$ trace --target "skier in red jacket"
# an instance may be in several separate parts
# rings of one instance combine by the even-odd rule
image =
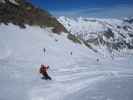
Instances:
[[[47,81],[47,79],[51,80],[51,78],[48,74],[48,71],[49,67],[50,66],[46,65],[41,64],[40,71],[40,72],[43,76],[42,79],[46,79]]]

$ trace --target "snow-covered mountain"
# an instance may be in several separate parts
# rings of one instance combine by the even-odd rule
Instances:
[[[133,85],[133,60],[132,62],[133,57],[132,55],[115,57],[113,60],[109,57],[98,54],[94,52],[85,46],[75,43],[66,38],[68,34],[64,33],[60,35],[54,34],[50,28],[41,29],[43,28],[32,26],[32,27],[27,25],[25,29],[22,29],[15,25],[11,24],[6,25],[2,24],[0,26],[0,100],[69,100],[128,100],[132,100],[133,96],[132,94],[133,92],[132,83]],[[40,64],[48,64],[51,68],[48,73],[52,77],[52,81],[46,81],[41,79],[41,75],[39,73]],[[43,48],[47,49],[44,56]],[[99,61],[96,60],[99,59]]]
[[[73,32],[72,34],[66,33],[67,32],[63,26],[51,15],[47,12],[38,8],[37,8],[25,0],[1,0],[0,3],[0,100],[132,100],[133,96],[133,90],[132,86],[133,82],[133,55],[116,56],[114,60],[111,58],[109,53],[105,51],[102,53],[96,53],[92,51],[103,50],[103,48],[98,49],[96,48],[98,44],[94,45],[95,43],[90,44],[87,40],[93,39],[98,37],[98,41],[102,37],[99,47],[103,45],[103,40],[107,42],[112,40],[110,39],[115,37],[117,40],[117,34],[116,32],[117,28],[113,31],[115,25],[111,26],[105,23],[105,25],[101,24],[103,20],[99,22],[101,19],[97,19],[98,21],[86,19],[81,18],[75,21],[67,18],[69,23],[67,23],[66,18],[62,17],[59,22],[66,23],[65,27]],[[39,72],[40,64],[48,64],[50,67],[48,74],[52,77],[51,81],[42,80]],[[123,21],[119,20],[112,20],[114,21],[105,20],[106,22],[114,24],[115,23],[119,24],[119,26],[121,29]],[[132,20],[126,19],[123,25],[131,27]],[[132,34],[129,38],[125,39],[120,35],[118,33],[118,38],[127,40],[131,38]],[[125,36],[130,33],[126,33],[124,26],[122,30]],[[101,33],[108,30],[110,34]],[[82,36],[83,31],[86,32],[85,36]],[[132,28],[127,28],[128,30],[132,32]],[[74,37],[78,35],[78,38]],[[45,49],[45,55],[44,52],[44,47]],[[56,32],[58,34],[53,34]],[[78,31],[81,30],[81,33]],[[115,34],[112,33],[115,32]],[[105,39],[108,38],[108,40]]]
[[[109,19],[91,18],[81,18],[83,17],[77,18],[71,18],[65,17],[63,16],[58,19],[59,22],[62,23],[69,32],[84,41],[85,41],[86,44],[90,45],[95,49],[100,48],[102,49],[104,47],[108,49],[111,52],[115,50],[116,51],[125,50],[129,50],[133,49],[133,23],[132,18],[130,19],[121,20],[119,19]]]
[[[75,43],[69,40],[66,33],[62,33],[61,35],[54,34],[50,28],[41,29],[43,28],[32,26],[32,27],[27,25],[25,29],[22,29],[15,25],[11,24],[6,25],[2,24],[0,26],[0,90],[0,100],[68,100],[68,98],[71,100],[132,100],[133,96],[132,95],[133,91],[132,87],[133,81],[133,66],[132,68],[133,63],[132,61],[133,57],[132,55],[121,57],[117,57],[113,60],[109,57],[98,54],[94,52],[85,46]],[[41,75],[39,73],[40,64],[46,64],[50,65],[49,75],[52,77],[52,81],[46,81],[41,79]],[[47,49],[44,56],[43,48]],[[99,59],[99,61],[96,60]]]

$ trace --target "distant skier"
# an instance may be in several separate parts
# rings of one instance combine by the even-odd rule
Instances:
[[[42,79],[49,80],[47,79],[51,80],[51,78],[48,74],[48,71],[49,67],[50,66],[41,64],[40,71],[40,72],[43,76]]]
[[[46,49],[44,48],[43,47],[44,57],[45,55]]]
[[[74,53],[70,52],[70,56],[71,55]]]
[[[99,62],[99,58],[97,58],[96,61]]]

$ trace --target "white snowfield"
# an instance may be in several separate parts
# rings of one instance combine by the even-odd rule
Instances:
[[[77,34],[86,33],[101,32],[107,30],[107,28],[113,29],[111,30],[114,32],[116,32],[121,31],[119,32],[123,31],[121,32],[126,33],[128,31],[133,31],[130,29],[131,30],[126,30],[126,32],[125,31],[122,27],[122,26],[127,25],[131,26],[132,28],[132,24],[126,23],[124,23],[124,21],[120,19],[110,18],[85,18],[80,17],[76,18],[71,18],[63,16],[62,16],[58,18],[58,21],[63,24],[66,28],[67,29],[70,31],[72,32],[70,33]],[[117,27],[119,26],[120,28]]]
[[[58,21],[64,25],[68,30],[72,31],[73,34],[76,34],[76,30],[78,33],[82,32],[80,33],[84,33],[88,32],[86,33],[95,32],[100,32],[105,31],[108,27],[113,26],[120,25],[124,22],[122,20],[116,19],[111,19],[107,18],[109,19],[95,18],[81,18],[83,17],[75,18],[71,18],[63,16],[62,16],[58,18]],[[113,28],[115,29],[114,26]]]
[[[7,26],[1,24],[0,27],[0,100],[133,100],[133,54],[122,56],[118,56],[113,59],[106,54],[104,55],[97,53],[95,53],[84,46],[85,45],[76,44],[66,38],[66,33],[62,33],[62,35],[58,35],[54,34],[48,29],[42,29],[38,27],[29,27],[28,25],[26,29],[21,29],[11,24]],[[40,64],[46,64],[50,65],[49,75],[53,78],[51,81],[42,80],[39,72]],[[47,49],[46,50],[45,56],[43,52],[43,48]],[[72,51],[72,55],[70,54]],[[99,59],[99,61],[96,60]]]

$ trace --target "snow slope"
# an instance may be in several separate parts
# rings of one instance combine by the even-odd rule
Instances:
[[[10,24],[6,26],[2,24],[0,26],[0,90],[0,100],[132,100],[133,98],[132,93],[133,95],[133,90],[132,86],[133,82],[133,61],[132,63],[133,55],[125,55],[124,57],[120,56],[112,60],[110,57],[104,55],[104,56],[98,53],[95,53],[83,45],[76,44],[66,38],[66,32],[61,35],[57,35],[52,33],[50,28],[44,29],[37,27],[32,27],[28,26],[25,30]],[[40,75],[38,72],[41,63],[48,64],[51,66],[49,73],[53,80],[49,81],[42,80]],[[47,51],[44,57],[43,50],[44,46]],[[99,58],[99,62],[96,61],[97,58]],[[72,56],[69,52],[73,52]]]

